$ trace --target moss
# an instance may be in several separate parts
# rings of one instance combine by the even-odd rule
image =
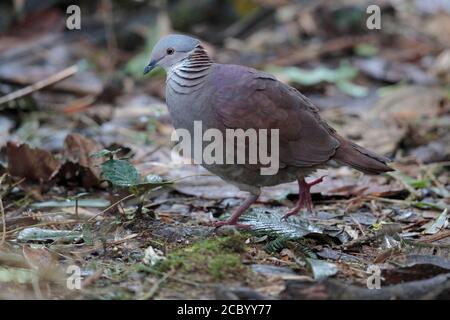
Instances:
[[[241,264],[241,260],[239,256],[235,254],[223,254],[215,257],[210,260],[208,264],[208,269],[210,274],[216,279],[220,279],[232,274],[238,271],[242,271],[245,267]]]
[[[209,238],[197,242],[189,246],[173,251],[167,255],[167,259],[163,261],[156,266],[159,271],[167,271],[173,268],[177,269],[181,272],[190,273],[194,271],[197,273],[206,273],[216,279],[220,279],[244,270],[246,268],[242,265],[240,254],[246,251],[245,242],[245,238],[241,235],[233,235],[233,236]]]
[[[229,252],[241,253],[245,252],[246,248],[245,247],[245,239],[243,236],[239,235],[232,235],[234,236],[225,237],[219,245],[221,249],[222,249]]]

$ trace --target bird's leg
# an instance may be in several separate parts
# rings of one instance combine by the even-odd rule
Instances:
[[[250,194],[250,195],[241,205],[241,206],[236,209],[236,210],[228,220],[224,221],[218,221],[213,224],[213,226],[217,228],[226,225],[233,225],[239,228],[249,228],[250,226],[251,225],[241,224],[237,223],[239,218],[252,204],[256,202],[259,196],[259,194]]]
[[[322,182],[325,176],[323,176],[309,183],[307,183],[303,177],[298,179],[299,189],[299,199],[296,206],[285,214],[282,218],[282,220],[286,220],[289,216],[296,215],[304,206],[311,212],[313,209],[313,205],[310,191],[311,187],[317,184]]]

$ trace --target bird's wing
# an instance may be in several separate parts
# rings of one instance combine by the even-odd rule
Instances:
[[[318,109],[308,99],[295,89],[280,82],[269,74],[248,68],[230,71],[231,75],[222,81],[214,95],[212,103],[213,107],[226,128],[241,129],[279,129],[279,145],[280,163],[292,166],[314,166],[328,161],[334,154],[340,143],[334,135],[335,131],[319,116]]]

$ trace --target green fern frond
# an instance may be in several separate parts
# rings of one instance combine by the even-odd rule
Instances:
[[[310,246],[309,247],[305,240],[303,239],[298,239],[294,244],[295,250],[301,252],[305,257],[309,258],[313,258],[317,259],[317,256]]]
[[[265,234],[270,236],[279,237],[283,236],[289,239],[298,239],[312,233],[323,233],[323,228],[301,219],[297,216],[290,217],[286,220],[282,220],[283,214],[277,211],[272,211],[269,213],[265,210],[254,208],[256,209],[249,210],[249,212],[242,216],[242,222],[251,226],[250,230],[258,234]]]
[[[267,252],[270,253],[274,253],[279,252],[283,249],[286,248],[288,241],[291,240],[293,240],[288,237],[284,236],[279,236],[281,237],[275,238],[276,239],[270,241],[265,245],[263,249]]]

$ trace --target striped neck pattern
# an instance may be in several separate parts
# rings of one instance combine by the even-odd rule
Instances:
[[[209,57],[207,53],[202,46],[198,45],[195,49],[189,56],[175,65],[169,70],[166,83],[174,92],[181,94],[189,94],[198,90],[204,85],[207,76],[210,70],[210,67],[213,62]]]

